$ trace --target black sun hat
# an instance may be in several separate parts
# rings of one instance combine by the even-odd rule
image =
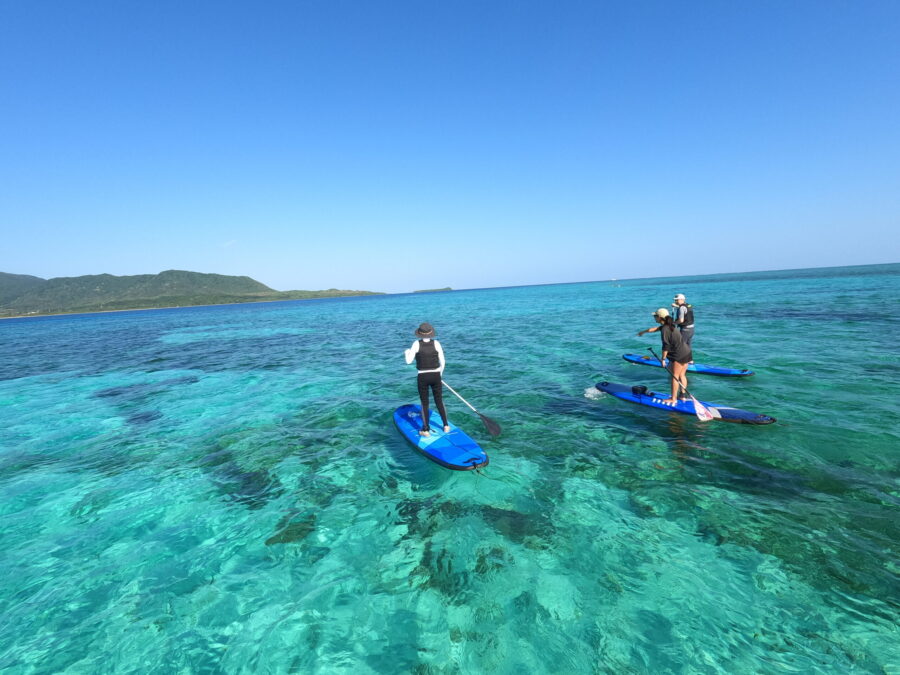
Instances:
[[[434,336],[435,331],[432,325],[428,323],[423,323],[415,330],[415,335],[425,338]]]

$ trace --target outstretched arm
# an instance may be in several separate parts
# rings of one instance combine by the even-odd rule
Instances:
[[[638,332],[637,335],[638,337],[642,336],[647,333],[659,331],[660,326],[657,325],[647,329]]]

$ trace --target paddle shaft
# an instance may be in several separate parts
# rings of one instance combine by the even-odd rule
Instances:
[[[657,355],[653,349],[649,347],[649,350],[659,361],[662,366],[672,377],[685,392],[690,396],[694,403],[697,410],[702,407],[711,417],[715,417],[709,411],[708,407],[704,405],[688,390],[686,386],[682,385],[680,380],[676,377],[674,373],[665,363],[661,357]],[[696,416],[700,417],[699,412]]]
[[[498,436],[501,432],[500,425],[495,421],[480,412],[466,400],[447,383],[442,380],[442,384],[446,387],[465,404],[474,412],[478,415],[488,432],[493,436]]]
[[[465,404],[472,410],[478,414],[480,414],[476,409],[457,392],[445,381],[442,380],[442,384],[445,386]]]

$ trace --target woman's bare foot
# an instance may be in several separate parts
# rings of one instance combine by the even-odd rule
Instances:
[[[445,433],[450,433],[451,430],[449,425],[447,425],[443,427],[444,434]]]
[[[430,431],[428,430],[420,430],[419,433],[420,437],[421,436],[427,437],[430,436]]]
[[[677,403],[674,399],[670,398],[666,398],[668,399],[661,400],[660,403],[664,405],[673,406]]]

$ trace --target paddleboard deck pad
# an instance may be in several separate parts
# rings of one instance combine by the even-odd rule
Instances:
[[[451,423],[449,433],[443,432],[443,425],[439,415],[435,410],[430,410],[430,436],[422,436],[418,433],[423,427],[421,405],[410,404],[399,407],[393,414],[394,423],[399,431],[409,443],[428,458],[449,469],[465,471],[484,467],[488,465],[489,459],[484,450],[466,433]]]
[[[687,366],[688,372],[729,377],[752,376],[754,372],[748,369],[738,369],[704,365],[705,364],[694,363]],[[634,363],[658,367],[662,367],[660,362],[657,358],[638,354],[624,354],[622,359]]]
[[[664,410],[690,415],[697,415],[693,401],[680,401],[675,405],[667,405],[661,401],[668,399],[668,394],[663,394],[651,391],[646,387],[604,382],[600,382],[595,385],[598,390],[624,400]],[[714,408],[719,412],[721,421],[757,425],[772,424],[777,420],[773,417],[723,405],[701,401],[704,406]]]

